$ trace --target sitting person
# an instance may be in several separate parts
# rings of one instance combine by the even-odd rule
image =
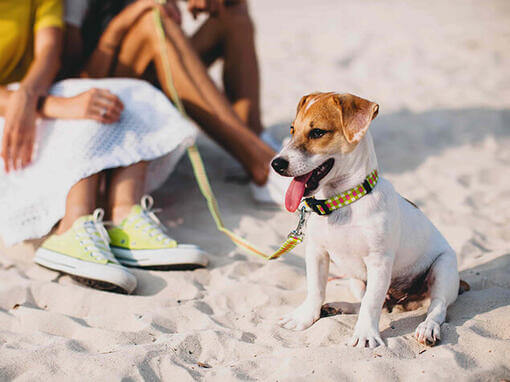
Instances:
[[[177,244],[154,214],[152,198],[144,194],[161,185],[187,147],[193,143],[196,133],[194,127],[180,115],[164,94],[147,82],[131,79],[68,79],[50,86],[59,69],[63,26],[61,0],[39,0],[35,2],[0,2],[0,92],[0,135],[2,143],[0,157],[0,234],[7,246],[26,239],[45,236],[59,222],[55,232],[46,239],[36,253],[35,261],[48,268],[67,273],[93,286],[131,293],[136,288],[136,277],[123,266],[193,268],[207,265],[207,257],[197,246]],[[106,230],[102,220],[104,212],[96,206],[102,178],[106,180],[107,213],[113,225]]]
[[[190,117],[219,144],[241,163],[252,180],[251,189],[256,200],[261,202],[282,204],[284,191],[289,182],[270,171],[269,164],[275,153],[273,149],[258,136],[262,131],[259,107],[259,77],[257,59],[255,52],[253,27],[245,0],[228,1],[225,5],[216,0],[203,1],[189,0],[188,5],[191,12],[211,11],[216,15],[208,19],[190,40],[184,34],[179,26],[180,15],[174,1],[170,0],[162,7],[152,0],[138,0],[125,7],[126,1],[81,1],[67,0],[67,28],[64,57],[71,63],[87,61],[86,65],[75,69],[75,75],[81,71],[81,76],[94,78],[113,77],[143,78],[157,84],[171,98],[170,90],[167,85],[165,69],[163,59],[168,56],[176,89]],[[220,57],[224,59],[223,83],[227,97],[219,91],[208,75],[206,67]],[[155,6],[160,8],[165,32],[163,48],[167,51],[163,53],[152,10]]]

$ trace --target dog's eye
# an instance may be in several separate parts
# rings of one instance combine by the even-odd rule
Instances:
[[[313,129],[309,131],[309,138],[312,139],[316,139],[320,138],[325,135],[329,131],[316,128]]]
[[[294,126],[291,125],[290,128],[290,134],[293,135],[294,133]]]

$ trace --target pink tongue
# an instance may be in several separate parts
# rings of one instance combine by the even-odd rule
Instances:
[[[299,206],[302,198],[305,191],[305,187],[306,183],[312,175],[312,172],[307,173],[307,174],[294,178],[290,184],[288,189],[286,193],[285,204],[286,207],[289,212],[295,212]]]

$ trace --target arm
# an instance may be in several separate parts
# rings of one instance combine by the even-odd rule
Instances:
[[[93,77],[98,78],[107,77],[111,71],[117,53],[124,38],[131,28],[143,14],[157,7],[162,12],[175,20],[180,19],[180,15],[172,0],[170,1],[164,7],[154,2],[154,0],[139,0],[128,6],[110,22],[107,28],[101,37],[96,48],[90,58],[82,73],[82,77]]]
[[[5,116],[5,111],[6,111],[9,98],[9,97],[12,92],[8,90],[7,89],[6,87],[2,86],[0,86],[0,116]]]
[[[34,48],[34,59],[18,90],[9,93],[4,87],[0,93],[0,108],[5,114],[5,120],[1,156],[4,161],[5,171],[20,169],[31,163],[35,132],[35,125],[37,102],[39,97],[45,94],[56,75],[60,65],[60,57],[62,33],[58,27],[48,27],[38,30],[35,35]]]
[[[28,105],[32,105],[36,106],[37,100],[39,96],[44,95],[54,79],[60,67],[60,50],[62,34],[59,28],[50,27],[52,28],[45,28],[37,32],[34,47],[34,60],[27,74],[20,84],[19,90],[15,91],[9,91],[6,87],[0,86],[0,116],[6,116],[6,112],[11,96],[16,93],[25,93]],[[16,97],[21,96],[21,94],[17,94]]]

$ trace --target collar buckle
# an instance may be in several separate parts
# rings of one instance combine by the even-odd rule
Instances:
[[[319,215],[327,215],[331,213],[333,211],[325,204],[326,200],[318,200],[313,197],[309,197],[311,198],[306,198],[305,201],[306,205],[316,213]]]
[[[362,187],[365,189],[366,193],[367,194],[371,193],[374,187],[372,186],[368,180],[369,179],[365,179],[363,183],[362,182]]]

